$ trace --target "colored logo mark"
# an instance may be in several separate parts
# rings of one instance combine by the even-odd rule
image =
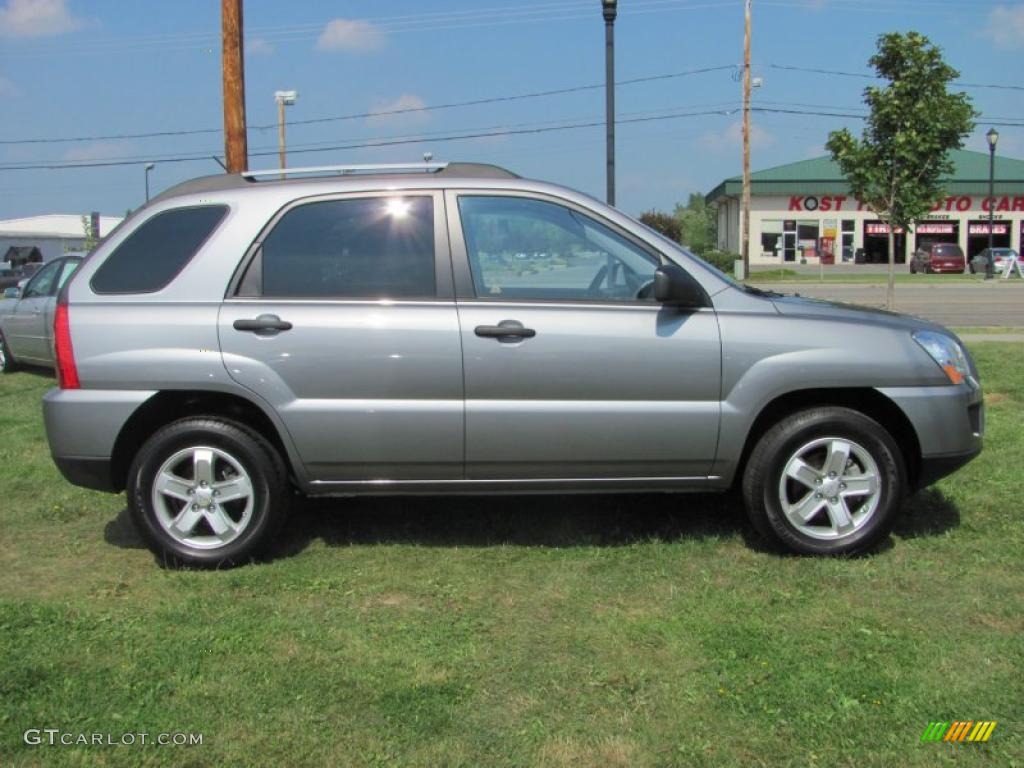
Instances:
[[[921,741],[956,741],[961,742],[965,741],[976,742],[988,741],[998,721],[934,721],[929,723],[921,737]]]

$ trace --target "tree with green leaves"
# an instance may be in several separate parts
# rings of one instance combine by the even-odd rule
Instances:
[[[962,147],[964,138],[974,129],[973,118],[977,116],[966,93],[950,93],[949,86],[961,74],[944,62],[941,50],[919,32],[885,33],[878,38],[877,51],[868,61],[880,78],[889,81],[885,86],[870,86],[864,90],[864,99],[870,110],[862,138],[858,140],[846,129],[830,133],[826,147],[848,180],[852,193],[871,208],[889,228],[888,256],[889,266],[887,307],[894,308],[895,259],[894,234],[897,227],[907,231],[916,220],[924,217],[942,196],[944,182],[953,172],[949,151]]]
[[[680,223],[674,216],[660,211],[651,210],[641,214],[639,220],[643,223],[676,243],[680,243],[681,231]]]
[[[81,218],[84,234],[84,242],[82,248],[86,253],[90,252],[96,247],[98,240],[91,224],[91,217],[84,214]]]
[[[686,206],[677,203],[674,214],[680,224],[681,230],[680,241],[696,254],[703,256],[706,252],[715,248],[717,237],[717,210],[712,206],[708,205],[704,195],[700,193],[691,193]]]

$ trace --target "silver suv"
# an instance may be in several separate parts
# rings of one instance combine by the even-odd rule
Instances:
[[[740,486],[754,526],[767,537],[799,553],[844,554],[871,547],[889,532],[905,495],[957,469],[981,451],[984,402],[975,366],[957,338],[940,326],[904,316],[773,294],[738,284],[675,244],[589,196],[483,164],[351,167],[250,173],[202,178],[171,188],[128,219],[84,263],[59,296],[54,328],[59,386],[44,397],[45,422],[54,460],[70,482],[114,493],[125,488],[135,524],[159,557],[180,563],[213,567],[248,560],[269,546],[284,522],[293,488],[309,495],[666,491],[723,491]]]

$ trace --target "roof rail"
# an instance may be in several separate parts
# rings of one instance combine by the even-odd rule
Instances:
[[[344,165],[334,165],[250,171],[244,171],[240,175],[248,180],[255,180],[259,177],[272,176],[283,177],[292,175],[317,173],[326,174],[332,173],[342,175],[361,173],[395,173],[422,172],[431,173],[441,171],[447,167],[449,163],[441,162],[417,162],[415,163],[378,164]]]

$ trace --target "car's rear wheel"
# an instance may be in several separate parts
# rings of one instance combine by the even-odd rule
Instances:
[[[891,531],[905,492],[906,476],[903,458],[893,438],[878,422],[854,410],[841,407],[818,407],[795,413],[781,420],[761,437],[750,456],[743,482],[744,499],[753,525],[764,536],[797,553],[834,555],[861,552],[875,545]]]
[[[289,492],[284,464],[274,447],[260,434],[237,423],[215,418],[189,418],[167,425],[146,442],[136,456],[129,473],[127,494],[133,522],[156,555],[171,563],[207,567],[229,566],[248,561],[264,552],[274,538],[287,514]]]
[[[11,354],[5,338],[0,332],[0,372],[5,373],[13,372],[17,367],[14,359]]]
[[[912,261],[909,268],[910,274],[916,274],[917,270],[914,262]]]

